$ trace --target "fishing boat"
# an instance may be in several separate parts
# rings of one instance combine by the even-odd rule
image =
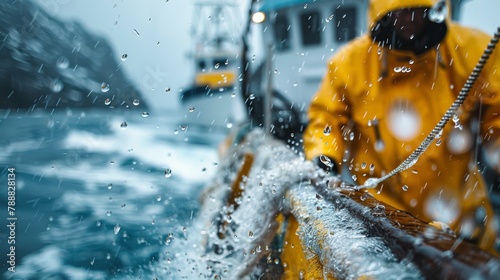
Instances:
[[[194,76],[190,85],[180,92],[180,98],[183,117],[181,121],[183,126],[195,126],[202,129],[226,129],[231,128],[232,124],[240,119],[238,112],[242,112],[241,108],[243,103],[237,93],[240,70],[241,40],[237,22],[239,10],[239,6],[236,1],[223,0],[217,1],[209,0],[195,1],[192,27],[193,49],[191,55],[194,68]]]
[[[324,278],[352,279],[494,279],[500,275],[500,258],[458,237],[443,224],[427,224],[409,214],[377,200],[362,188],[349,183],[344,177],[333,176],[316,167],[312,162],[304,160],[299,139],[306,123],[305,111],[319,83],[328,57],[350,40],[361,34],[366,25],[367,0],[338,1],[322,0],[262,0],[251,2],[249,16],[260,27],[264,54],[260,63],[251,64],[248,58],[242,56],[242,78],[241,93],[249,119],[242,125],[233,130],[221,147],[218,171],[200,196],[201,208],[193,226],[198,235],[192,235],[181,245],[194,244],[189,254],[182,254],[181,266],[190,269],[176,269],[186,278],[237,279],[280,279],[287,264],[279,257],[284,244],[286,221],[282,216],[293,215],[298,223],[298,241],[322,265]],[[452,1],[452,17],[458,18],[461,0]],[[243,38],[243,51],[250,41]]]

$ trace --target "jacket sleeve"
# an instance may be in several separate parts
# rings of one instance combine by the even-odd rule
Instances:
[[[500,89],[500,47],[498,44],[489,58],[478,80],[477,90],[475,94],[480,96],[480,111],[481,115],[480,130],[480,134],[486,150],[486,157],[492,167],[498,172],[500,172]]]
[[[483,108],[481,127],[481,134],[484,135],[486,141],[491,136],[496,136],[493,138],[498,138],[500,135],[500,64],[500,45],[496,48],[488,60],[482,74],[479,78],[478,90]]]
[[[308,116],[309,122],[304,137],[304,148],[306,159],[312,159],[321,155],[326,155],[333,159],[338,164],[342,159],[344,151],[343,136],[343,130],[346,126],[350,118],[349,105],[346,99],[347,87],[346,80],[344,76],[349,74],[342,71],[336,60],[340,59],[338,54],[329,64],[326,72],[318,91],[312,99],[308,112]]]

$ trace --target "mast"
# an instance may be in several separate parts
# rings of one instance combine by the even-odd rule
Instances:
[[[194,19],[192,29],[192,34],[194,39],[195,49],[194,56],[214,55],[215,53],[228,52],[237,52],[241,47],[240,33],[237,22],[238,16],[238,6],[235,1],[227,0],[204,0],[195,2],[195,8]]]

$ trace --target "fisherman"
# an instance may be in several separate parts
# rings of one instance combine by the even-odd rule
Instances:
[[[319,90],[313,98],[308,111],[309,123],[304,136],[304,151],[307,159],[313,160],[329,172],[341,173],[342,169],[349,170],[355,184],[361,186],[371,177],[379,178],[401,164],[425,139],[455,100],[490,40],[490,36],[478,30],[462,26],[449,20],[443,12],[445,1],[427,0],[371,0],[368,12],[368,32],[340,49],[330,61]],[[498,227],[481,172],[477,165],[478,145],[498,151],[500,147],[500,68],[500,54],[497,49],[492,54],[463,104],[431,145],[410,168],[395,175],[368,190],[376,199],[408,212],[424,222],[448,225],[456,235],[494,254],[499,243]],[[285,265],[285,279],[299,279],[301,274],[307,279],[323,278],[322,266],[317,261],[317,256],[305,256],[296,235],[297,223],[293,218],[289,223],[282,261]],[[495,169],[500,170],[497,158]],[[328,165],[328,158],[334,163]]]

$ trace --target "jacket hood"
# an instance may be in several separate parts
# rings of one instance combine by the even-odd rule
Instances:
[[[393,27],[386,21],[387,17],[390,12],[406,8],[428,8],[427,17],[428,17],[430,9],[442,0],[370,0],[368,12],[368,29],[373,40],[384,45],[388,46],[392,49],[410,50],[416,52],[417,54],[427,50],[437,45],[442,41],[446,34],[447,26],[446,22],[447,18],[442,22],[434,22],[428,19],[427,29],[423,32],[431,39],[428,39],[428,45],[422,50],[416,50],[407,45],[403,46],[394,33]]]
[[[370,0],[370,5],[368,11],[368,16],[369,30],[373,29],[378,21],[379,21],[390,12],[404,8],[430,7],[434,6],[439,0]]]

